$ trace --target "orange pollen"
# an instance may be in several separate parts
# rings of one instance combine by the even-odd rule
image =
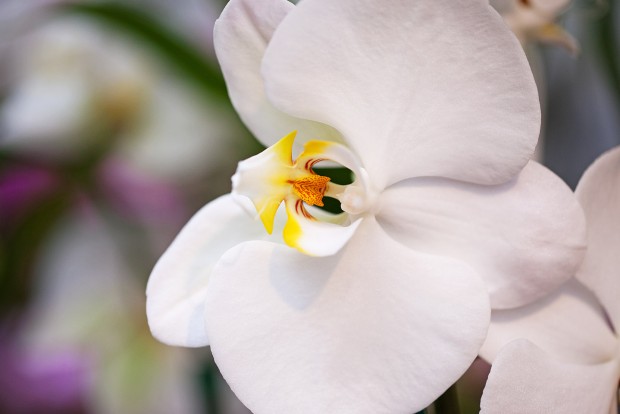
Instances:
[[[324,206],[323,202],[323,198],[327,184],[331,178],[315,174],[312,174],[291,182],[295,195],[305,202],[310,205]]]

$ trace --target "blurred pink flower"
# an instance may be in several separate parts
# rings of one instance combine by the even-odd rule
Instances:
[[[157,414],[196,414],[202,412],[202,402],[195,380],[200,363],[199,357],[188,350],[167,347],[154,340],[149,333],[143,311],[144,299],[140,266],[136,269],[129,265],[144,263],[139,247],[134,249],[112,223],[103,223],[98,211],[86,204],[59,222],[43,247],[36,265],[36,285],[30,311],[19,338],[22,350],[30,355],[50,358],[74,350],[88,357],[90,378],[84,405],[90,413]]]
[[[177,187],[169,184],[162,180],[158,180],[131,166],[113,159],[107,159],[98,171],[98,178],[101,189],[118,212],[125,216],[139,221],[143,220],[156,226],[164,222],[179,225],[186,219],[188,212],[183,202],[183,194]]]
[[[58,188],[59,180],[55,174],[46,168],[40,167],[18,166],[4,170],[0,176],[0,223],[0,227],[9,226],[11,222],[18,220],[23,213],[43,198],[51,193]]]
[[[86,356],[76,352],[57,352],[50,354],[35,355],[23,349],[15,339],[15,332],[4,332],[0,333],[0,388],[0,412],[11,414],[28,414],[53,413],[62,414],[81,413],[85,412],[85,402],[88,397],[90,370],[89,360]]]

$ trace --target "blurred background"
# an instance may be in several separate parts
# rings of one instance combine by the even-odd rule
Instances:
[[[144,292],[148,275],[159,256],[195,211],[212,199],[230,190],[230,179],[238,161],[262,150],[233,111],[213,50],[212,27],[226,0],[129,0],[121,1],[0,0],[0,368],[0,413],[173,413],[248,414],[221,378],[208,349],[184,349],[165,346],[152,338],[146,324]],[[585,168],[602,152],[620,143],[620,6],[617,0],[538,0],[555,4],[544,25],[554,22],[567,33],[516,27],[510,17],[516,0],[498,0],[495,5],[522,40],[539,86],[544,122],[537,156],[574,188]],[[460,382],[458,389],[464,413],[478,412],[478,401],[489,367],[478,360]]]

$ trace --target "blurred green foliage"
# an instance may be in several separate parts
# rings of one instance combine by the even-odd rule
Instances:
[[[618,0],[609,0],[606,4],[607,8],[600,18],[600,22],[592,27],[595,32],[598,42],[601,54],[604,62],[604,66],[610,78],[611,85],[615,90],[616,99],[620,101],[620,43],[618,40],[618,29],[615,21],[618,14]]]

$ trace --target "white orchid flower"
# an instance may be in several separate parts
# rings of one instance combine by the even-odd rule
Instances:
[[[562,290],[543,300],[519,309],[494,312],[488,338],[481,352],[482,357],[494,363],[481,401],[482,413],[563,413],[616,414],[618,409],[618,385],[620,378],[620,338],[617,330],[620,325],[620,283],[618,251],[620,247],[620,147],[604,154],[587,170],[579,184],[576,193],[585,210],[588,227],[588,250],[583,264],[576,275],[576,280],[569,282]]]
[[[568,8],[571,0],[491,0],[490,2],[503,17],[507,24],[523,44],[533,41],[538,41],[551,44],[558,45],[575,54],[579,51],[579,44],[572,36],[556,23],[558,16]]]
[[[47,17],[46,21],[14,45],[12,53],[13,73],[8,95],[0,111],[0,145],[5,149],[52,159],[72,159],[112,141],[111,156],[137,168],[142,172],[167,180],[185,181],[199,177],[221,165],[218,153],[229,150],[237,140],[225,138],[238,133],[226,112],[202,103],[198,96],[179,80],[165,71],[157,61],[136,44],[121,39],[87,21],[74,17],[60,17],[53,15]]]
[[[526,304],[563,282],[581,261],[585,238],[582,213],[570,190],[547,169],[528,160],[536,143],[540,119],[536,88],[520,45],[486,1],[423,0],[416,1],[303,0],[297,7],[284,0],[230,0],[215,28],[215,46],[235,108],[258,139],[270,148],[240,164],[233,181],[233,192],[208,204],[191,220],[155,266],[147,288],[147,313],[152,333],[165,343],[187,346],[211,345],[215,360],[234,392],[255,413],[315,412],[406,413],[422,409],[434,400],[468,368],[486,335],[490,305],[501,308]],[[348,186],[335,185],[311,169],[322,160],[342,165],[354,172],[355,180]],[[343,215],[332,215],[317,209],[324,195],[341,200]]]

